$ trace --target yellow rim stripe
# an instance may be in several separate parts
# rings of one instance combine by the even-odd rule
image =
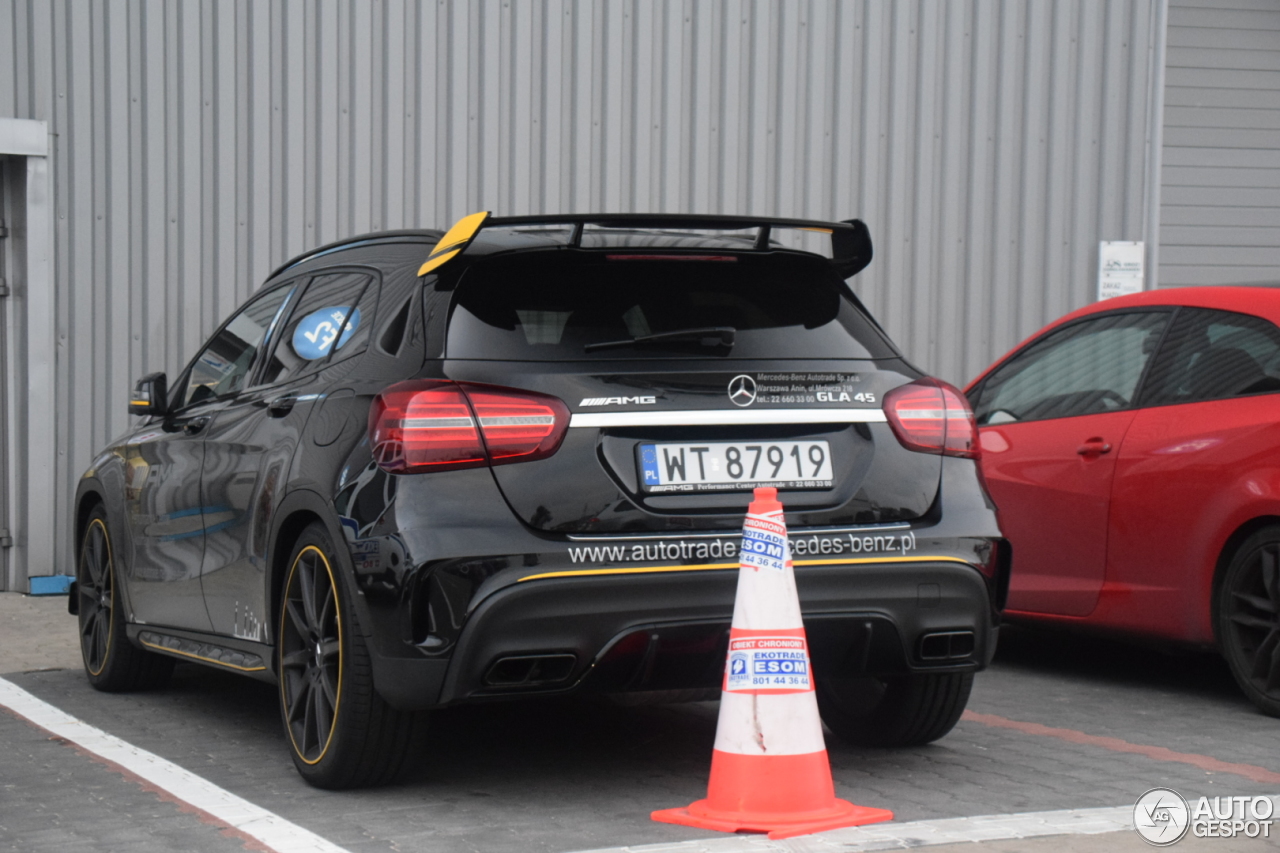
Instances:
[[[418,275],[423,276],[450,260],[462,251],[479,230],[489,215],[489,211],[481,211],[464,217],[452,226],[435,246],[419,270]]]
[[[86,660],[86,668],[94,678],[101,674],[105,669],[111,649],[114,633],[114,593],[115,589],[114,562],[109,534],[104,522],[100,519],[94,519],[86,530],[86,542],[88,537],[88,532],[96,525],[101,527],[107,551],[107,570],[111,577],[111,600],[105,616],[108,620],[108,635],[106,647],[104,650],[101,665],[96,671],[91,668]],[[83,653],[83,634],[80,639]]]
[[[651,573],[727,570],[739,568],[739,562],[729,563],[703,564],[674,566],[656,566],[571,570],[543,573],[523,577],[518,582],[552,578]],[[886,563],[950,562],[970,565],[969,561],[960,558],[945,556],[926,555],[925,556],[828,559],[818,560],[797,560],[792,562],[796,566],[843,565]]]
[[[286,720],[286,729],[296,754],[301,761],[312,766],[319,763],[327,753],[337,728],[339,708],[341,707],[344,665],[344,655],[342,649],[343,632],[341,616],[341,605],[336,578],[327,557],[322,550],[313,545],[308,545],[299,552],[292,565],[283,589],[284,598],[281,609],[281,626],[277,641],[277,655],[281,654],[283,646],[281,639],[284,633],[284,626],[287,615],[288,591],[294,575],[303,555],[310,551],[315,551],[326,569],[334,594],[335,621],[338,632],[339,653],[338,668],[338,681],[330,731],[323,748],[318,756],[313,760],[306,759],[298,748],[293,736],[292,726],[287,721],[289,706],[285,696],[286,682],[283,671],[283,665],[279,666],[279,683]]]
[[[204,656],[193,653],[167,647],[162,645],[141,640],[143,645],[169,654],[173,654],[245,672],[253,672],[265,670],[267,666],[247,667],[225,662],[217,659]]]

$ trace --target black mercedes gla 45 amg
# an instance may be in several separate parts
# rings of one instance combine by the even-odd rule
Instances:
[[[76,587],[72,595],[88,678],[99,690],[116,691],[159,685],[178,661],[191,661],[275,682],[293,760],[306,781],[325,788],[378,784],[415,768],[429,710],[462,702],[588,691],[670,700],[713,696],[723,675],[743,516],[754,486],[776,486],[784,505],[823,719],[838,736],[859,744],[914,745],[944,736],[964,710],[974,674],[992,658],[1010,556],[979,475],[975,426],[963,395],[910,366],[846,283],[872,256],[863,223],[700,216],[618,215],[495,218],[480,212],[446,232],[406,231],[365,235],[319,249],[286,263],[222,325],[171,384],[157,373],[140,379],[130,405],[140,424],[95,457],[75,494]]]

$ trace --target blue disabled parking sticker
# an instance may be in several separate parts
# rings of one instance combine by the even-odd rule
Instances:
[[[315,360],[325,357],[334,349],[341,348],[351,337],[359,324],[361,315],[358,308],[354,310],[347,306],[333,306],[320,309],[304,317],[295,328],[292,340],[292,347],[299,357],[308,360]],[[343,323],[347,318],[348,311],[351,317],[343,331]],[[340,341],[337,337],[342,329]]]

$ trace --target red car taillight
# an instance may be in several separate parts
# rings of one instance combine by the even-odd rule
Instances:
[[[568,407],[554,397],[521,390],[443,380],[407,381],[391,386],[376,397],[370,410],[369,431],[374,458],[380,467],[392,473],[418,473],[461,469],[541,459],[557,451],[569,425]]]
[[[885,395],[883,407],[890,425],[900,442],[910,450],[929,453],[971,458],[978,458],[980,451],[974,415],[963,393],[949,384],[933,378],[926,378],[896,388]]]

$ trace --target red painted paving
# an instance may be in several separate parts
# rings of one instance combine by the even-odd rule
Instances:
[[[1136,744],[1115,737],[1092,735],[1077,730],[1045,726],[1037,723],[1017,721],[996,715],[965,711],[960,719],[996,728],[1008,729],[1031,735],[1054,738],[1070,743],[1100,747],[1117,752],[1140,755],[1156,760],[1186,764],[1212,773],[1230,773],[1261,783],[1280,783],[1280,773],[1255,765],[1228,762],[1205,755],[1177,752],[1164,747]]]

